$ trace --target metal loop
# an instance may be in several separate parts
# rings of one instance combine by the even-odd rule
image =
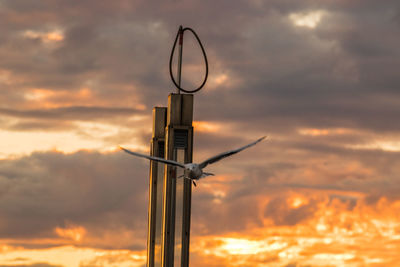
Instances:
[[[170,76],[174,84],[178,89],[178,90],[182,91],[186,93],[193,93],[197,92],[202,89],[206,82],[208,77],[208,62],[206,54],[203,46],[198,36],[193,29],[186,27],[181,30],[181,28],[179,29],[174,42],[171,53],[170,58],[169,66]],[[201,85],[197,88],[193,90],[188,90],[184,89],[178,85],[173,75],[172,68],[172,62],[175,51],[176,44],[181,31],[182,31],[182,37],[183,39],[183,34],[186,30],[190,31],[194,35],[197,40],[202,51],[205,62],[206,70],[205,76],[203,81]]]

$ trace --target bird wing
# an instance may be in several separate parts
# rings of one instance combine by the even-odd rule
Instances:
[[[221,153],[206,160],[199,164],[199,167],[202,169],[206,167],[208,165],[216,162],[224,158],[228,157],[237,153],[256,144],[260,142],[267,137],[265,136],[249,144],[234,150],[229,151],[222,153]]]
[[[172,160],[167,160],[162,158],[146,155],[131,151],[120,146],[119,147],[119,148],[127,153],[131,154],[132,155],[144,158],[148,158],[147,159],[156,161],[171,165],[177,166],[183,168],[185,168],[186,167],[182,164]]]

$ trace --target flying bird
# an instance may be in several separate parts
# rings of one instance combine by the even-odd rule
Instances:
[[[253,142],[249,144],[239,148],[229,151],[221,153],[209,158],[206,160],[198,164],[196,163],[190,163],[184,164],[177,162],[173,160],[169,160],[157,157],[146,155],[131,151],[120,146],[118,147],[122,150],[132,155],[164,163],[170,165],[182,168],[184,169],[184,174],[178,178],[184,177],[183,178],[191,180],[196,187],[195,181],[208,176],[215,176],[211,173],[203,172],[203,169],[208,165],[216,162],[224,158],[231,156],[260,142],[266,138],[266,135]]]

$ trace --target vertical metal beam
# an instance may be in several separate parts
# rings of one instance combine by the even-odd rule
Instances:
[[[162,253],[163,267],[168,267],[177,266],[187,267],[189,263],[190,214],[191,200],[191,181],[184,179],[177,179],[177,172],[176,167],[165,165],[164,186],[163,232]],[[189,94],[170,94],[168,99],[167,122],[165,137],[166,144],[165,157],[167,159],[183,161],[182,163],[187,163],[192,162],[193,129],[192,125],[193,111],[193,95]],[[180,186],[176,187],[179,182]]]
[[[164,165],[151,160],[150,167],[149,194],[148,219],[148,228],[147,251],[147,267],[157,267],[161,266],[161,261],[162,219],[162,204],[161,202],[163,193],[159,184],[164,182],[159,178],[163,177],[164,169]],[[164,151],[166,116],[167,108],[163,107],[155,107],[153,110],[153,128],[151,144],[150,155],[164,158]]]
[[[182,219],[182,239],[181,237],[182,246],[181,257],[182,267],[189,267],[189,255],[190,233],[191,204],[192,182],[187,179],[183,179],[183,205],[182,210],[183,214]],[[192,124],[193,120],[193,95],[189,94],[183,94],[182,97],[182,103],[181,124],[188,132],[187,139],[187,146],[185,156],[185,163],[189,163],[193,162],[193,128]]]
[[[178,63],[177,73],[178,81],[178,85],[181,86],[181,81],[182,67],[182,63],[183,45],[183,28],[184,27],[180,26],[179,31],[179,46]],[[180,91],[178,87],[177,90],[177,94],[180,94]]]
[[[191,210],[191,204],[192,182],[187,179],[183,179],[183,205],[182,210],[183,214],[182,219],[182,239],[181,237],[182,246],[181,257],[182,267],[189,267],[189,256],[190,234]],[[193,128],[191,125],[188,129],[188,146],[187,150],[185,154],[185,159],[186,163],[192,162],[193,152]]]

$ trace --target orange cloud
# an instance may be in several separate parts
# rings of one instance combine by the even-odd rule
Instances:
[[[64,228],[58,227],[54,228],[56,229],[54,230],[57,235],[63,238],[71,239],[74,241],[78,242],[82,241],[82,240],[86,233],[87,232],[85,228],[81,226],[69,225],[68,226]]]
[[[218,132],[222,128],[220,124],[214,122],[200,121],[194,121],[193,123],[193,127],[194,127],[196,132],[208,132],[213,133]]]
[[[320,136],[337,135],[341,135],[355,133],[356,131],[351,129],[341,128],[326,129],[310,128],[302,128],[297,130],[300,135],[311,136]]]
[[[42,249],[28,249],[16,247],[8,247],[8,249],[0,254],[0,264],[5,264],[8,266],[15,266],[15,264],[20,264],[32,266],[38,263],[51,265],[52,266],[79,267],[99,266],[118,267],[135,267],[144,266],[146,259],[146,255],[145,251],[140,251],[138,252],[126,250],[108,250],[88,248],[82,248],[71,246],[61,246],[57,247]]]
[[[199,267],[212,259],[219,264],[210,266],[266,266],[285,266],[291,264],[295,265],[326,266],[327,262],[332,266],[371,266],[376,263],[382,266],[390,266],[400,260],[400,256],[395,252],[400,250],[400,201],[392,202],[382,197],[375,205],[371,206],[366,203],[361,195],[351,193],[303,191],[304,192],[287,192],[285,197],[288,209],[294,210],[299,209],[304,205],[316,201],[316,210],[311,216],[293,225],[277,225],[268,219],[264,221],[264,226],[244,230],[239,233],[231,233],[221,236],[196,236],[192,243],[195,265]],[[355,204],[351,204],[357,196],[359,197]],[[276,213],[285,213],[282,209]]]
[[[46,108],[53,108],[64,107],[72,105],[79,106],[85,106],[89,103],[93,104],[94,96],[93,91],[89,88],[85,87],[77,91],[61,90],[58,91],[49,89],[41,88],[34,88],[26,91],[24,95],[25,99],[29,100],[29,104],[31,108],[35,107]]]
[[[64,40],[64,35],[61,30],[57,30],[49,32],[41,32],[30,30],[28,30],[24,32],[23,35],[25,38],[34,39],[40,39],[43,43],[47,44],[49,43],[60,42]]]

